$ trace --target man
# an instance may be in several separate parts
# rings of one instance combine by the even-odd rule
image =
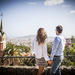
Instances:
[[[54,42],[51,53],[50,58],[51,59],[47,62],[50,64],[52,64],[52,68],[50,74],[51,75],[55,75],[57,72],[57,75],[61,75],[61,73],[60,66],[62,61],[64,57],[64,53],[63,53],[65,45],[65,40],[63,36],[62,35],[63,27],[60,25],[56,27],[56,35],[57,35],[54,40]]]

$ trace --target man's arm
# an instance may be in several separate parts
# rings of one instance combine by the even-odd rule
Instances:
[[[60,40],[57,36],[54,41],[54,42],[51,53],[50,58],[51,59],[47,62],[50,64],[53,64],[53,59],[55,54],[57,50],[57,48],[60,42]]]
[[[54,41],[54,42],[51,53],[50,58],[50,60],[53,60],[55,54],[57,50],[58,46],[60,42],[60,38],[58,37],[56,37]]]

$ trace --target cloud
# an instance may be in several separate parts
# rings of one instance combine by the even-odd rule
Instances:
[[[71,10],[67,13],[66,14],[66,15],[70,15],[75,14],[75,10]]]
[[[71,6],[69,5],[62,5],[63,8],[69,8]]]
[[[30,2],[27,4],[32,5],[36,5],[38,3],[34,2]]]
[[[65,1],[63,0],[45,0],[44,4],[47,6],[57,5],[63,3]]]
[[[75,14],[75,10],[71,10],[70,13],[71,14]]]

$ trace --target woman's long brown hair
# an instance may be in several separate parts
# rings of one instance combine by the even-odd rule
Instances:
[[[39,28],[39,30],[37,32],[37,36],[36,36],[38,44],[41,45],[39,44],[44,44],[45,40],[47,37],[47,35],[44,29],[45,28]]]

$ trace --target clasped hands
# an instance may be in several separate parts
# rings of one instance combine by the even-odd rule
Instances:
[[[48,60],[48,64],[51,65],[53,64],[53,60]]]

